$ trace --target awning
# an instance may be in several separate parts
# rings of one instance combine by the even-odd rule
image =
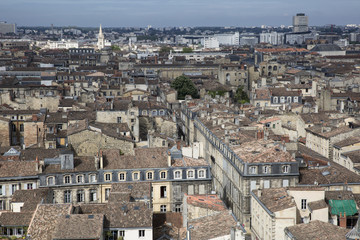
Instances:
[[[329,204],[331,208],[331,214],[340,216],[340,213],[344,214],[345,212],[346,216],[351,216],[355,215],[358,211],[357,212],[356,204],[354,200],[329,200]]]

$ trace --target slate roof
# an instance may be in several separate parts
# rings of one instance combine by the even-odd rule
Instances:
[[[97,171],[95,164],[95,160],[93,156],[86,156],[82,157],[74,157],[74,169],[61,169],[61,165],[59,164],[53,164],[45,165],[43,172],[43,174],[58,173],[62,173],[81,172],[92,172]]]
[[[317,200],[319,201],[309,202],[308,205],[311,210],[312,211],[325,208],[328,208],[328,206],[324,200]]]
[[[168,168],[166,149],[168,148],[135,148],[135,156],[129,155],[120,155],[119,150],[109,149],[103,150],[104,162],[104,169],[130,169],[153,168]]]
[[[129,196],[135,199],[143,199],[146,197],[149,201],[151,197],[151,183],[143,182],[145,183],[138,182],[134,182],[136,183],[113,183],[111,189],[110,196],[115,193],[125,193],[129,194]]]
[[[0,178],[21,177],[37,176],[38,172],[36,169],[36,162],[34,161],[3,161],[1,162],[0,163]]]
[[[350,158],[353,163],[360,163],[360,150],[354,150],[356,151],[351,151],[343,153],[341,154],[343,155],[349,158]]]
[[[296,207],[296,205],[291,196],[288,195],[287,190],[286,188],[268,188],[270,189],[265,189],[261,190],[261,196],[258,195],[260,191],[256,190],[253,191],[256,196],[258,196],[258,198],[272,213],[279,211],[294,207]]]
[[[62,239],[67,239],[71,240],[78,239],[101,239],[103,233],[104,215],[102,214],[90,214],[92,215],[84,214],[73,214],[69,215],[63,215],[58,218],[56,228],[51,238],[55,240]]]
[[[345,240],[345,235],[348,231],[348,229],[336,226],[330,223],[323,222],[318,220],[314,220],[316,221],[311,221],[310,223],[304,224],[297,224],[297,225],[285,228],[285,232],[290,232],[293,238],[291,239],[302,240],[331,240],[335,239],[340,240],[342,239]]]
[[[315,52],[330,51],[342,51],[342,50],[338,45],[334,44],[320,44],[316,45],[313,49],[312,47],[311,52]]]
[[[299,183],[301,185],[313,185],[315,181],[319,184],[339,184],[343,185],[345,182],[350,183],[360,183],[360,176],[336,163],[330,161],[330,165],[319,168],[310,169],[306,168],[300,168],[299,171],[300,172]]]
[[[52,240],[52,237],[56,230],[56,227],[60,224],[59,220],[60,216],[64,216],[70,214],[72,209],[72,205],[68,204],[42,204],[38,205],[28,229],[27,235],[31,236],[31,240]]]
[[[7,227],[14,226],[18,226],[16,227],[25,226],[29,226],[30,223],[33,215],[33,212],[2,212],[0,216],[0,225],[3,226],[9,226]]]
[[[35,211],[37,206],[37,204],[41,203],[43,200],[46,204],[46,201],[49,196],[52,192],[50,189],[46,188],[40,188],[42,189],[22,190],[16,190],[14,194],[12,196],[11,202],[14,203],[24,203],[24,204],[21,211]]]

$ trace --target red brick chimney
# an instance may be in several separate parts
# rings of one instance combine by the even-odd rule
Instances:
[[[339,226],[345,228],[346,228],[347,224],[346,218],[346,214],[344,211],[343,215],[340,211],[339,224]]]
[[[179,139],[176,143],[177,143],[177,149],[180,150],[181,150],[181,143]]]
[[[33,114],[32,117],[32,121],[37,121],[38,119],[37,115],[35,114]]]

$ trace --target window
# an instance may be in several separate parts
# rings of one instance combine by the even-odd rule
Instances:
[[[119,233],[119,237],[125,237],[125,231],[124,230],[120,230]]]
[[[107,201],[109,198],[110,192],[110,188],[106,188],[105,191],[105,200]]]
[[[105,181],[111,181],[111,173],[105,173]]]
[[[71,191],[70,190],[66,190],[65,192],[64,190],[64,203],[71,203]]]
[[[137,180],[136,181],[140,179],[140,173],[138,172],[134,172],[133,175],[133,180]]]
[[[301,199],[301,210],[303,210],[307,209],[307,199]]]
[[[167,178],[166,173],[166,171],[162,171],[161,173],[160,171],[160,179],[166,179]]]
[[[298,101],[298,97],[294,97],[294,103],[297,103]]]
[[[148,180],[152,180],[153,178],[153,172],[147,172],[147,178]]]
[[[11,194],[14,194],[17,189],[17,184],[12,184],[11,187]]]
[[[24,132],[24,125],[22,124],[20,124],[20,132]]]
[[[187,173],[187,178],[194,178],[194,171],[193,170],[189,170]]]
[[[6,193],[3,194],[3,187],[4,186],[0,185],[0,195],[3,195]],[[5,188],[4,189],[5,191]]]
[[[133,112],[131,112],[131,116],[134,116],[135,113]]]
[[[160,110],[159,113],[160,115],[164,115],[164,110]]]
[[[77,183],[83,183],[84,181],[84,176],[82,175],[78,175],[77,178]]]
[[[126,174],[127,173],[119,173],[119,181],[125,181],[126,177],[125,178]]]
[[[263,173],[267,174],[270,173],[270,166],[264,166],[263,169]]]
[[[257,167],[255,166],[251,166],[249,169],[249,173],[252,174],[256,174],[257,172]]]
[[[117,123],[121,123],[121,117],[117,117]]]
[[[284,179],[282,184],[284,188],[285,187],[288,187],[289,185],[289,180],[285,179]]]
[[[139,237],[145,237],[145,230],[139,230]]]
[[[250,191],[257,189],[256,188],[256,181],[251,181],[250,184]]]
[[[97,200],[97,193],[96,189],[91,189],[90,192],[90,202],[93,202]]]
[[[194,195],[194,185],[188,185],[188,194],[190,195]]]
[[[132,124],[134,121],[135,123],[135,119],[131,119]]]
[[[167,191],[166,186],[161,186],[160,189],[160,198],[166,198],[167,196]]]
[[[166,212],[166,205],[161,205],[160,208],[160,212]]]
[[[84,190],[78,190],[77,195],[77,202],[84,202]]]
[[[71,177],[68,175],[64,177],[64,183],[66,184],[70,184],[71,182]]]
[[[270,181],[268,180],[264,180],[264,187],[265,189],[270,188]]]
[[[175,212],[181,212],[181,205],[180,204],[176,204],[175,207]]]
[[[179,171],[175,171],[174,174],[174,178],[177,179],[181,179],[181,171],[177,170]]]
[[[95,174],[91,174],[90,177],[90,182],[93,183],[97,182],[97,179]]]
[[[278,103],[278,97],[274,97],[273,100],[274,103]]]
[[[285,173],[289,173],[290,167],[288,165],[284,165],[283,167],[282,165],[282,172]]]
[[[287,103],[291,103],[291,97],[287,97]]]
[[[145,110],[143,110],[142,113],[142,115],[147,115],[147,111]]]
[[[47,180],[47,185],[54,185],[54,177],[48,177]]]
[[[33,183],[29,183],[27,184],[26,185],[26,189],[31,190],[29,189],[33,189]]]
[[[285,97],[280,97],[280,103],[285,103]]]
[[[153,110],[152,113],[153,117],[155,115],[157,115],[157,111],[155,110]]]

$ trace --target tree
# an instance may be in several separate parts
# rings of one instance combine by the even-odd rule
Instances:
[[[112,45],[111,48],[113,51],[120,51],[121,50],[119,46],[115,45]]]
[[[179,100],[184,100],[186,95],[191,95],[193,99],[194,98],[199,98],[199,95],[198,90],[193,82],[187,77],[183,75],[178,77],[171,83],[171,87],[177,90]]]
[[[172,47],[166,46],[162,46],[159,52],[160,53],[171,53],[169,52],[173,50],[173,48]]]
[[[244,91],[242,86],[240,86],[236,91],[236,92],[233,98],[234,100],[234,102],[242,104],[249,102],[250,102],[249,98],[246,92]]]
[[[182,51],[184,53],[192,53],[193,52],[192,48],[188,47],[184,47]]]

